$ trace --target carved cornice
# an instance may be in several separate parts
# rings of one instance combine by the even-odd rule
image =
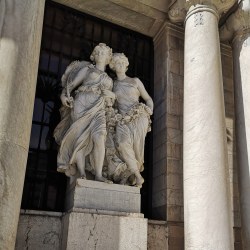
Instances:
[[[227,12],[235,3],[238,0],[176,0],[171,6],[168,13],[169,17],[172,22],[178,22],[176,23],[184,22],[187,12],[192,8],[197,6],[198,5],[203,6],[207,8],[211,8],[216,10],[217,11],[219,16],[223,13]]]
[[[226,41],[227,40],[232,41],[236,38],[242,37],[246,34],[250,34],[250,1],[248,0],[241,0],[239,4],[239,8],[231,15],[230,15],[225,24],[224,24],[220,30],[220,36],[222,41]]]

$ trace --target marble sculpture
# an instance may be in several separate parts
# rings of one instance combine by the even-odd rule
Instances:
[[[81,178],[86,179],[86,169],[98,181],[128,185],[142,186],[144,180],[140,173],[143,171],[145,137],[150,128],[151,121],[150,116],[153,112],[153,101],[145,89],[143,83],[137,78],[129,78],[126,73],[129,64],[128,59],[123,53],[112,53],[112,49],[102,42],[94,48],[90,58],[93,63],[83,61],[74,61],[67,68],[62,78],[62,85],[63,89],[61,95],[62,106],[60,110],[61,116],[61,120],[55,129],[54,134],[56,142],[60,145],[57,159],[58,171],[63,173],[72,178]],[[107,64],[117,75],[113,83],[113,81],[105,71]],[[140,96],[146,103],[139,103]]]

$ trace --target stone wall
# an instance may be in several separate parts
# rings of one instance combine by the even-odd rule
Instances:
[[[153,157],[154,161],[153,176],[153,203],[154,213],[153,215],[155,219],[163,219],[167,218],[168,221],[172,221],[183,222],[183,188],[182,184],[183,180],[182,173],[182,149],[183,97],[183,86],[184,40],[183,30],[170,24],[166,24],[155,39],[155,63],[154,98],[155,102],[154,123],[154,148]]]
[[[182,133],[183,113],[183,99],[184,43],[184,34],[182,29],[177,26],[166,24],[154,39],[155,58],[154,73],[154,98],[155,102],[154,121],[154,143],[153,160],[154,164],[153,171],[153,219],[167,220],[168,240],[168,245],[169,249],[184,249],[183,222],[183,175],[182,152],[183,137]],[[150,225],[149,230],[151,239],[159,230],[164,230],[160,225]]]
[[[167,92],[167,115],[166,119],[167,141],[167,217],[169,237],[169,249],[174,250],[184,249],[184,232],[183,223],[184,219],[183,200],[183,145],[183,93],[184,71],[184,31],[178,27],[168,25],[168,38],[167,42],[168,46],[168,69]]]
[[[152,198],[153,216],[154,219],[162,220],[166,220],[166,173],[167,159],[166,155],[167,149],[166,139],[167,135],[166,127],[167,91],[166,85],[167,79],[167,60],[168,56],[166,27],[164,27],[157,36],[154,41],[154,105],[153,136],[154,137],[153,142],[153,196]]]
[[[226,119],[227,135],[228,157],[229,174],[230,192],[231,208],[232,212],[232,216],[234,231],[235,245],[235,249],[241,249],[241,238],[240,229],[241,225],[239,193],[238,184],[237,165],[236,158],[235,127],[235,121],[234,98],[234,92],[233,69],[232,51],[231,47],[224,45],[221,46],[222,69],[223,77],[224,93],[225,109]]]
[[[168,231],[167,222],[162,221],[150,220],[148,222],[148,250],[168,250]]]
[[[116,250],[121,249],[147,249],[147,235],[149,236],[149,249],[167,249],[167,233],[165,223],[160,223],[156,232],[151,230],[151,224],[147,227],[147,223],[142,214],[118,215],[105,215],[80,212],[63,213],[29,210],[22,210],[20,216],[18,227],[15,250],[31,249],[34,250],[50,250],[73,249],[112,249]],[[151,248],[155,246],[159,246],[159,248]],[[147,228],[150,230],[147,234]]]
[[[180,28],[170,26],[168,29],[168,69],[167,92],[167,115],[166,119],[167,131],[167,221],[174,222],[183,222],[183,164],[182,160],[183,150],[182,146],[183,142],[183,93],[184,71],[184,37],[183,30],[179,29]]]
[[[15,249],[18,250],[29,249],[42,250],[46,249],[47,250],[61,250],[61,219],[62,213],[40,211],[22,210],[19,219],[16,241]]]

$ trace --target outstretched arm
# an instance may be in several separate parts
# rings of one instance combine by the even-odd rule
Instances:
[[[148,106],[151,110],[153,114],[153,108],[154,106],[152,98],[150,97],[143,84],[137,77],[136,80],[138,85],[138,89],[142,98],[143,98],[146,103],[147,107]]]

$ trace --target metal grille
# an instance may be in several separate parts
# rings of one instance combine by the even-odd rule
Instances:
[[[53,138],[53,130],[60,120],[59,109],[61,104],[59,99],[60,91],[60,79],[66,68],[69,63],[75,60],[84,60],[89,61],[89,57],[93,49],[99,42],[103,42],[112,48],[114,52],[124,52],[128,58],[130,63],[127,74],[132,77],[136,76],[141,79],[150,95],[153,96],[152,76],[153,58],[153,48],[152,39],[132,31],[128,30],[107,22],[76,11],[50,1],[46,1],[40,57],[33,117],[33,121],[23,196],[22,203],[22,208],[27,209],[49,210],[56,211],[63,211],[66,185],[66,177],[62,174],[56,172],[56,166],[57,146]],[[151,200],[152,156],[152,131],[146,138],[145,167],[144,174],[145,182],[142,191],[142,210],[146,215],[150,216],[151,206]],[[115,76],[113,72],[107,69],[108,73],[112,76]]]

